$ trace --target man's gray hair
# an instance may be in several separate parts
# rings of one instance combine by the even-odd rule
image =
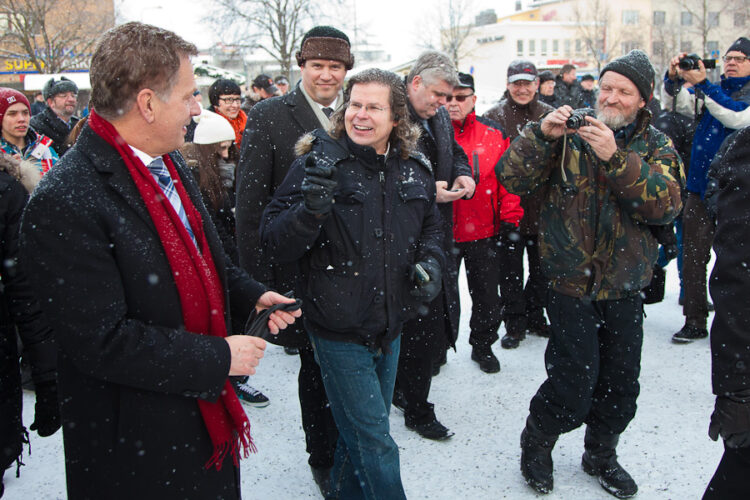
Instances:
[[[426,84],[430,84],[440,80],[444,81],[450,85],[456,87],[459,83],[457,75],[457,70],[450,58],[443,52],[433,50],[429,50],[422,53],[417,59],[407,77],[407,84],[412,82],[415,76],[420,76]]]

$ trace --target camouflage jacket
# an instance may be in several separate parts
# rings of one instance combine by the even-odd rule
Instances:
[[[563,137],[549,142],[541,133],[540,122],[529,122],[496,166],[497,176],[510,192],[524,195],[546,186],[541,212],[539,239],[543,270],[555,291],[567,295],[596,300],[612,300],[635,294],[650,282],[653,265],[657,257],[657,243],[647,226],[670,223],[681,210],[680,188],[685,184],[682,163],[669,138],[650,125],[650,113],[642,109],[637,116],[635,128],[629,138],[617,139],[618,149],[607,163],[598,159],[591,148],[576,135],[568,136],[563,157]]]

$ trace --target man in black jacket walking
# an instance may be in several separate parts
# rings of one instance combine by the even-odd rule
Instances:
[[[443,262],[442,235],[435,199],[435,186],[428,161],[416,150],[417,130],[408,118],[406,90],[397,75],[376,68],[359,73],[351,79],[344,98],[344,107],[332,116],[332,132],[317,130],[299,142],[299,152],[306,155],[297,159],[265,212],[261,239],[276,260],[300,264],[298,290],[306,305],[304,324],[312,343],[339,432],[336,456],[331,478],[334,489],[326,498],[406,499],[400,476],[398,448],[390,435],[388,417],[394,386],[403,324],[425,302],[432,300],[439,292]]]
[[[301,72],[301,82],[285,96],[267,99],[252,107],[248,115],[236,177],[236,210],[237,244],[241,266],[257,279],[270,287],[284,292],[293,289],[298,270],[294,264],[272,261],[269,255],[262,252],[258,234],[263,211],[284,179],[295,158],[294,144],[303,135],[316,129],[329,127],[331,113],[341,105],[341,90],[347,70],[351,69],[354,61],[347,36],[337,29],[327,26],[320,26],[310,29],[303,38],[297,59]],[[300,406],[309,464],[314,478],[323,491],[327,489],[327,478],[333,463],[337,432],[311,346],[302,325],[295,325],[272,340],[293,354],[292,349],[298,349],[301,362],[298,381]]]
[[[74,115],[77,104],[78,87],[74,82],[62,76],[59,80],[51,79],[44,85],[43,95],[46,102],[46,106],[43,112],[33,116],[30,121],[30,125],[35,131],[52,139],[52,147],[60,157],[67,151],[66,140],[71,130],[80,119]]]

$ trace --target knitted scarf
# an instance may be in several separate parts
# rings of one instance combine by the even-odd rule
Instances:
[[[172,178],[201,252],[197,249],[179,216],[148,169],[119,134],[113,125],[92,111],[87,125],[120,154],[146,206],[157,231],[169,263],[179,296],[185,330],[196,334],[226,337],[225,310],[223,289],[209,249],[200,214],[191,201],[169,155],[163,155],[163,160]],[[231,453],[234,463],[238,465],[241,444],[243,459],[256,450],[250,435],[250,423],[227,377],[220,398],[214,403],[198,399],[199,408],[214,447],[214,452],[205,467],[220,470],[226,454]]]

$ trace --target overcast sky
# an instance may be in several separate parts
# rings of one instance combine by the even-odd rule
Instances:
[[[344,0],[349,11],[353,12],[356,4],[357,25],[363,26],[365,31],[370,35],[369,40],[382,45],[385,50],[393,55],[393,61],[399,61],[409,59],[421,51],[420,41],[425,37],[419,34],[430,30],[429,25],[438,26],[436,6],[440,3],[436,0]],[[220,39],[205,19],[210,12],[209,1],[204,4],[187,3],[183,0],[118,0],[122,19],[146,22],[174,31],[195,44],[201,49],[207,48]],[[460,2],[471,2],[466,19],[472,22],[476,13],[483,9],[494,8],[499,15],[512,9],[515,2],[511,0],[456,0]],[[344,22],[337,23],[335,18],[327,22],[338,27],[344,26]],[[350,38],[354,38],[353,30],[345,29]],[[347,24],[354,25],[353,20],[349,19]]]

